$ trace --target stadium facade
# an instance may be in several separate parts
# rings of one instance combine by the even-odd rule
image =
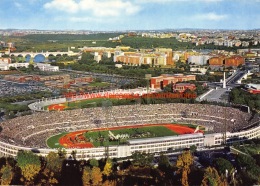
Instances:
[[[132,155],[132,153],[136,151],[150,153],[170,153],[174,150],[179,149],[183,149],[188,148],[193,145],[197,146],[197,148],[204,148],[219,145],[223,143],[223,134],[219,133],[202,135],[202,133],[196,133],[194,134],[186,134],[178,136],[160,137],[159,138],[128,140],[128,145],[113,146],[109,146],[108,152],[105,147],[90,148],[80,149],[66,149],[67,154],[70,155],[72,151],[76,151],[77,159],[89,159],[93,158],[100,159],[106,157],[106,153],[109,152],[109,158],[117,158],[128,157]],[[0,156],[10,156],[15,157],[19,150],[31,151],[43,156],[47,156],[49,152],[58,150],[54,149],[44,149],[30,148],[14,145],[10,143],[0,142]],[[227,133],[227,140],[231,141],[227,143],[242,141],[240,140],[259,138],[260,136],[260,126],[254,128],[236,133]]]
[[[126,144],[106,147],[81,148],[73,149],[65,149],[69,156],[74,150],[78,159],[87,159],[94,158],[98,159],[106,157],[107,155],[111,158],[116,158],[129,157],[135,151],[157,154],[161,152],[168,153],[178,149],[184,149],[194,145],[198,148],[204,148],[217,146],[226,143],[231,143],[260,137],[260,133],[259,116],[244,112],[234,108],[211,105],[173,103],[175,104],[132,105],[116,106],[106,109],[100,107],[65,111],[55,112],[37,112],[32,115],[24,116],[5,121],[0,125],[3,129],[0,135],[0,156],[16,156],[19,150],[29,150],[39,155],[46,156],[49,152],[58,150],[49,148],[46,144],[46,139],[51,136],[59,134],[63,132],[71,132],[86,129],[91,129],[124,126],[131,126],[143,124],[185,123],[190,123],[204,126],[209,134],[197,133],[163,137],[135,139],[129,139]],[[38,105],[33,105],[38,110]],[[58,101],[54,100],[55,104]],[[41,104],[45,105],[48,103]]]

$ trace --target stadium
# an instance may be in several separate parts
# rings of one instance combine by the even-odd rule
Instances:
[[[66,148],[67,154],[71,154],[74,150],[78,159],[88,159],[93,158],[100,159],[105,157],[116,158],[129,157],[133,152],[137,151],[150,153],[169,152],[178,149],[184,149],[194,145],[198,148],[202,148],[220,145],[224,143],[232,143],[238,141],[256,138],[260,137],[259,115],[244,112],[236,108],[202,104],[184,104],[180,103],[158,104],[148,104],[144,105],[139,103],[132,105],[115,106],[97,107],[71,110],[57,111],[43,111],[42,108],[47,105],[58,104],[72,98],[56,98],[51,100],[43,100],[32,104],[30,107],[42,111],[29,115],[18,117],[1,123],[2,130],[0,134],[0,154],[3,156],[15,156],[19,150],[29,150],[40,155],[45,156],[51,151],[55,151],[61,147]],[[157,136],[150,136],[135,138],[128,138],[125,133],[116,137],[115,130],[128,128],[134,129],[148,126],[159,127],[173,127],[172,131],[176,133],[175,135]],[[86,138],[82,137],[88,131],[105,131],[113,138],[124,138],[124,143],[114,143],[107,145],[96,145],[90,140],[86,143]],[[53,137],[57,139],[53,146],[48,145],[48,140]],[[194,126],[199,126],[192,129],[188,127],[190,124]],[[185,128],[182,132],[178,131],[181,127]],[[203,127],[204,133],[200,131]],[[92,145],[86,145],[87,143]]]

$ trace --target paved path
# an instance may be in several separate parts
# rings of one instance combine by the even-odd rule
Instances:
[[[218,89],[214,89],[208,94],[201,99],[199,99],[199,101],[208,100],[206,101],[215,102],[222,102],[224,103],[228,100],[225,100],[221,99],[222,95],[224,95],[227,91],[227,89],[219,88]]]

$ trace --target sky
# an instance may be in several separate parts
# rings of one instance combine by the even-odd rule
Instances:
[[[237,30],[260,29],[260,0],[0,0],[0,29],[6,29],[10,28],[23,29],[58,30],[82,30],[105,31],[142,30],[173,29],[189,28],[210,29],[233,29]]]

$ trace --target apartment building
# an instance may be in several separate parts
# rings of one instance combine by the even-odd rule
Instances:
[[[173,56],[172,49],[158,48],[151,51],[147,51],[143,50],[139,52],[128,52],[116,51],[114,57],[114,62],[122,62],[127,65],[131,65],[135,66],[145,64],[152,66],[164,66],[168,65],[172,66],[174,63],[172,57],[173,59]]]

